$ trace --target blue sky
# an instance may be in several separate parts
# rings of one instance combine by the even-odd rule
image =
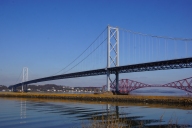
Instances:
[[[88,46],[92,43],[95,38],[106,28],[108,24],[135,31],[154,35],[187,38],[192,38],[192,1],[190,0],[138,0],[67,0],[0,0],[0,84],[7,85],[11,85],[21,81],[17,78],[19,77],[23,67],[27,66],[29,69],[29,79],[33,79],[52,75],[54,74],[63,68],[77,56]],[[122,78],[128,78],[139,81],[149,83],[164,83],[192,76],[192,69],[182,69],[180,70],[174,70],[162,71],[148,72],[125,74],[119,76]],[[45,82],[50,83],[73,86],[100,86],[106,83],[106,76],[99,76],[97,77],[92,77],[55,81]]]

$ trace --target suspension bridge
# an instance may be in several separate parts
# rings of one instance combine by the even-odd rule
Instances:
[[[92,76],[103,75],[107,75],[106,86],[105,85],[106,91],[111,91],[128,93],[136,89],[147,87],[170,87],[192,92],[192,80],[188,78],[184,80],[186,82],[179,82],[171,84],[159,85],[151,85],[145,84],[138,82],[130,82],[130,80],[119,80],[119,73],[125,73],[138,72],[149,71],[166,70],[173,69],[192,68],[192,39],[184,38],[178,38],[159,36],[152,35],[135,32],[126,29],[115,27],[108,26],[108,27],[104,29],[94,41],[80,54],[74,60],[61,70],[55,74],[47,77],[39,78],[31,80],[28,80],[28,68],[23,68],[23,77],[22,82],[8,87],[14,91],[15,91],[17,87],[22,86],[22,91],[26,90],[28,84],[47,81],[63,79],[71,78]],[[113,76],[116,78],[113,80]]]

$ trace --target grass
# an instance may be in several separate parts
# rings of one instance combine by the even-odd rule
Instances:
[[[100,94],[75,94],[53,93],[32,93],[34,92],[27,93],[9,92],[1,92],[0,95],[0,97],[18,97],[35,98],[42,98],[59,99],[68,99],[81,100],[98,101],[117,101],[124,102],[131,101],[148,102],[159,102],[176,103],[183,103],[192,104],[192,97],[186,97],[168,96],[150,96],[132,95],[113,95],[109,93],[105,94],[106,93]]]
[[[144,121],[140,120],[140,121],[131,120],[127,120],[127,118],[125,117],[121,118],[117,118],[115,115],[111,115],[105,116],[103,114],[101,118],[95,117],[93,115],[92,121],[91,119],[90,123],[84,124],[86,123],[82,123],[82,128],[186,128],[190,126],[188,125],[184,125],[178,124],[178,119],[173,119],[173,116],[165,125],[165,121],[164,124],[161,124],[162,121],[163,123],[163,114],[162,117],[161,115],[159,120],[160,124],[154,125],[150,125]]]
[[[82,123],[82,128],[121,128],[125,127],[125,123],[127,123],[121,118],[116,118],[115,115],[110,115],[106,116],[102,115],[101,118],[97,117],[93,117],[93,119],[88,124]]]

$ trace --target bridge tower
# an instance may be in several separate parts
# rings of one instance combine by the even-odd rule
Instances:
[[[22,83],[26,82],[27,80],[28,82],[28,69],[29,68],[25,67],[23,69],[23,74]],[[27,85],[22,84],[22,93],[24,90],[24,85],[25,87],[25,91],[27,91]]]
[[[119,28],[115,27],[112,27],[108,25],[108,29],[107,42],[107,91],[110,91],[110,84],[114,84],[115,80],[116,82],[116,91],[118,91],[118,88],[119,74],[117,70],[115,74],[116,78],[113,82],[110,78],[110,73],[108,69],[108,68],[113,67],[118,67],[119,65]]]

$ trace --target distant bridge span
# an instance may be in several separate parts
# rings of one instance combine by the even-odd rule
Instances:
[[[183,90],[187,92],[188,92],[192,93],[192,77],[184,79],[169,83],[162,85],[152,85],[139,82],[128,79],[123,79],[119,80],[119,91],[122,93],[128,93],[134,90],[141,89],[139,88],[154,87],[167,87]],[[115,82],[116,83],[115,81],[114,83],[112,83],[110,87],[111,87],[112,90],[115,90],[116,88]],[[106,87],[106,86],[107,85],[103,86]]]

